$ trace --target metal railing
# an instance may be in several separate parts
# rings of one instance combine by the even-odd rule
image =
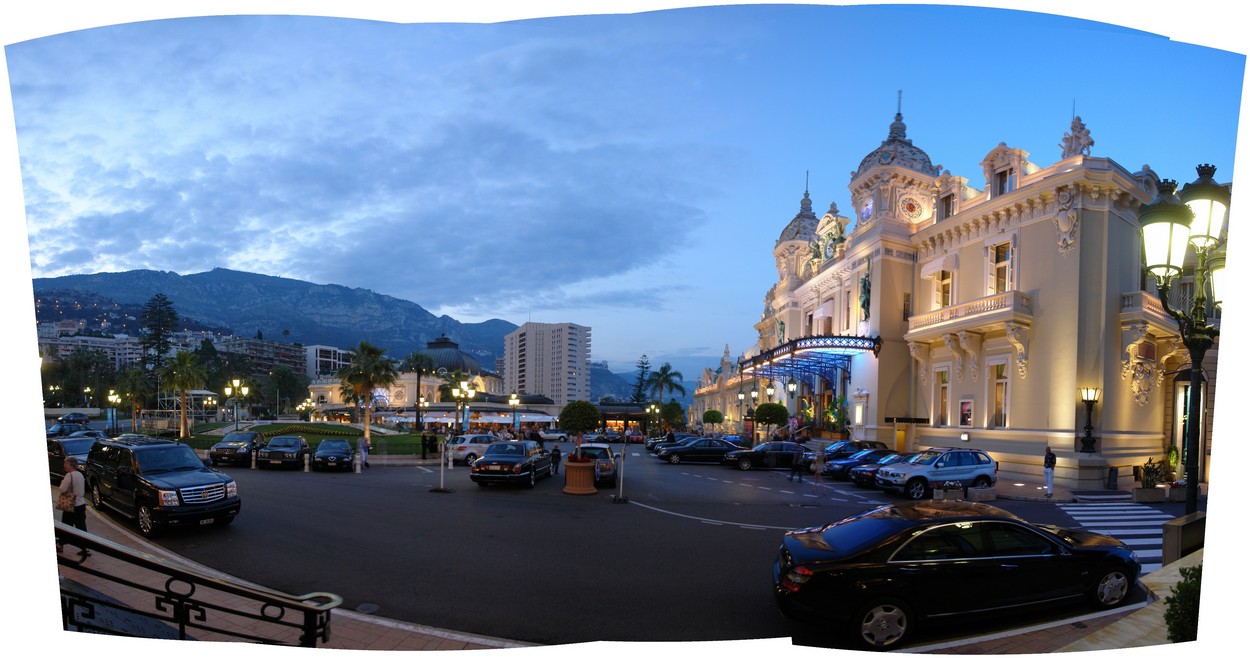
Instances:
[[[329,640],[331,610],[343,604],[339,595],[321,592],[297,596],[255,586],[224,576],[193,569],[127,547],[54,521],[56,541],[71,546],[57,558],[62,571],[61,586],[62,621],[65,630],[135,637],[232,641],[311,647]],[[72,557],[82,547],[93,554],[82,562]]]

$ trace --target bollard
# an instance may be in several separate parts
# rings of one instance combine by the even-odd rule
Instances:
[[[358,453],[354,452],[352,454],[353,468],[354,472],[358,474],[362,472],[361,469],[361,464]]]
[[[303,467],[304,472],[306,473],[310,471],[310,462],[311,456],[305,452],[303,459],[304,462]]]

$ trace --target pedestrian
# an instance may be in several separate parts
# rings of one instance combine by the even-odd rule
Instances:
[[[562,455],[559,445],[554,445],[550,453],[552,461],[551,466],[551,471],[553,475],[558,474],[560,461],[561,461]]]
[[[1052,497],[1053,489],[1054,472],[1056,464],[1057,458],[1049,446],[1046,445],[1043,463],[1043,471],[1045,480],[1046,492],[1045,496],[1048,498]]]
[[[368,438],[363,435],[357,438],[357,448],[361,465],[365,468],[369,468],[368,455],[370,444]]]
[[[813,488],[814,492],[819,493],[822,485],[825,462],[825,456],[823,450],[819,450],[814,453],[812,466],[814,474],[814,479]]]
[[[427,434],[423,433],[420,438],[422,454],[422,458],[423,460],[427,458],[429,449],[429,437]]]
[[[63,510],[60,522],[86,532],[86,517],[85,480],[83,475],[78,469],[78,459],[72,456],[67,456],[63,462],[63,469],[65,474],[59,486],[60,494],[73,494],[73,506],[71,510]],[[80,563],[92,554],[85,546],[78,553]],[[63,550],[63,544],[58,540],[57,545],[58,554]]]
[[[805,470],[802,463],[801,454],[793,454],[791,461],[791,470],[787,480],[793,481],[797,478],[798,482],[803,482],[803,471]]]

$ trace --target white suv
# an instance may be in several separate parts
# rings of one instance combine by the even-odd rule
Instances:
[[[447,442],[446,448],[451,456],[453,462],[462,462],[469,466],[484,454],[487,446],[499,439],[489,434],[466,434],[452,437]]]
[[[996,483],[998,466],[994,460],[982,450],[966,448],[935,448],[922,451],[911,459],[881,467],[876,474],[875,483],[879,488],[900,492],[910,499],[917,500],[930,496],[935,485],[940,486],[953,481],[963,487],[988,488]]]

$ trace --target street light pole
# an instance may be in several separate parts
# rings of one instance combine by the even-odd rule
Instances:
[[[1222,246],[1221,239],[1231,199],[1228,189],[1214,181],[1215,166],[1204,164],[1197,167],[1199,179],[1182,187],[1178,200],[1175,180],[1160,180],[1158,196],[1140,210],[1139,216],[1147,270],[1155,277],[1161,303],[1165,311],[1177,322],[1182,341],[1189,353],[1191,369],[1186,419],[1185,450],[1186,514],[1196,513],[1199,491],[1199,467],[1204,451],[1201,443],[1202,415],[1203,359],[1219,334],[1219,330],[1207,322],[1206,305],[1206,284],[1211,279],[1213,301],[1218,307],[1220,290],[1214,288],[1223,268],[1223,253],[1213,253]],[[1192,302],[1188,311],[1171,308],[1168,295],[1171,283],[1182,271],[1187,246],[1192,246],[1196,256]]]
[[[508,403],[512,408],[513,412],[513,421],[512,425],[513,429],[519,429],[518,414],[518,406],[520,402],[518,394],[514,391],[510,396]]]

